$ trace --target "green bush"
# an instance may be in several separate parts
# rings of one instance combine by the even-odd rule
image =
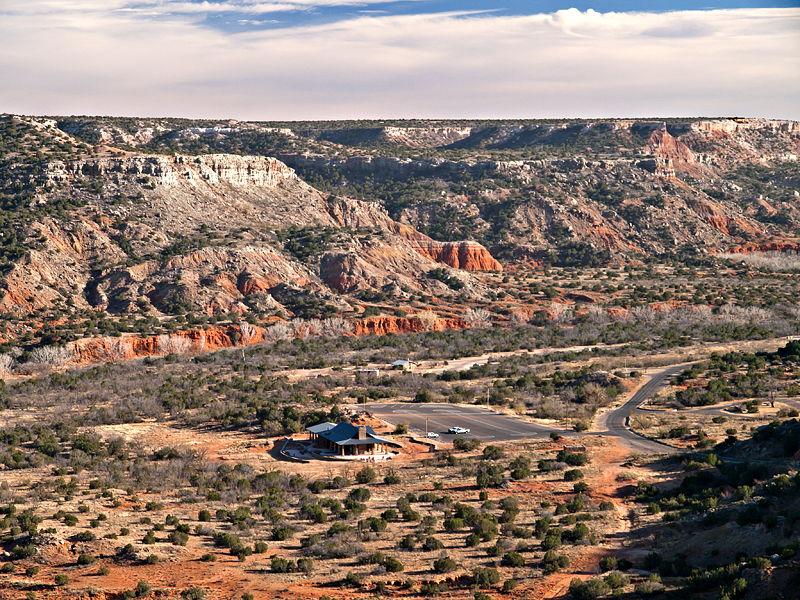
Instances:
[[[68,575],[64,574],[58,574],[54,576],[54,581],[57,586],[65,586],[69,584],[69,579]]]
[[[577,600],[592,600],[608,594],[611,590],[608,584],[599,579],[592,579],[585,582],[576,578],[570,582],[569,590],[572,596]]]
[[[481,587],[485,587],[499,583],[500,579],[500,573],[495,568],[477,567],[472,570],[475,585]]]
[[[616,557],[605,557],[600,560],[599,565],[601,570],[605,572],[606,571],[612,571],[617,569],[618,563]]]
[[[369,489],[365,488],[357,488],[350,491],[349,498],[356,502],[361,502],[359,503],[367,502],[371,497],[371,493]]]
[[[139,581],[135,589],[136,597],[141,597],[147,595],[151,590],[151,586],[145,581]]]
[[[377,478],[377,473],[373,468],[369,466],[364,466],[356,475],[356,480],[359,484],[363,485],[373,483]]]
[[[519,553],[515,552],[509,552],[503,556],[501,563],[505,566],[510,567],[523,567],[525,564],[525,560]]]
[[[457,570],[458,566],[456,562],[452,559],[446,556],[436,560],[433,564],[433,568],[436,573],[446,573],[451,572]]]
[[[201,587],[197,586],[193,586],[181,592],[181,595],[184,600],[204,600],[206,597],[206,593]]]
[[[397,559],[393,557],[386,557],[383,562],[383,565],[387,572],[402,572],[404,569],[404,565]]]

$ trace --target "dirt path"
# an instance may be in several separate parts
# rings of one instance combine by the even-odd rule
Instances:
[[[618,481],[618,476],[621,472],[630,470],[623,466],[632,452],[628,448],[616,445],[614,440],[613,445],[595,450],[592,466],[599,472],[586,480],[590,487],[588,495],[594,503],[609,501],[615,505],[616,519],[604,532],[605,539],[595,546],[584,546],[585,550],[572,561],[566,572],[553,574],[545,578],[544,582],[533,591],[531,598],[535,600],[544,600],[563,597],[568,591],[570,583],[574,578],[587,579],[596,576],[600,573],[599,562],[602,557],[617,554],[623,550],[622,541],[631,528],[631,524],[627,515],[632,506],[627,500],[622,488],[628,483]]]

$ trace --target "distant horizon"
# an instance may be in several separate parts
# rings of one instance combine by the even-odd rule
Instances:
[[[451,123],[480,121],[497,122],[553,122],[560,121],[564,122],[587,121],[595,122],[616,121],[666,122],[671,121],[707,121],[743,119],[757,121],[781,121],[800,122],[800,119],[741,115],[715,116],[660,116],[638,117],[514,117],[497,118],[485,117],[462,118],[424,117],[400,117],[324,119],[241,119],[234,117],[199,117],[130,115],[52,114],[30,114],[3,112],[0,117],[11,116],[34,119],[111,119],[174,120],[228,122],[263,124],[310,123],[352,123],[365,122],[369,124],[378,124],[417,121]]]
[[[253,0],[87,0],[78,4],[62,0],[7,0],[0,7],[0,109],[11,113],[53,115],[173,115],[147,118],[236,119],[242,121],[298,121],[384,119],[479,119],[650,118],[643,115],[722,114],[800,120],[800,8],[788,0],[725,0],[713,7],[696,9],[683,0],[669,2],[605,0],[564,3],[560,0],[510,0],[500,7],[483,0],[291,0],[280,2]]]

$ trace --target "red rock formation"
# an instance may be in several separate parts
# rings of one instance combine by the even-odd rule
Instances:
[[[412,333],[417,333],[423,331],[424,327],[421,321],[414,317],[373,317],[355,322],[354,334],[358,336],[365,335],[378,335]],[[470,327],[463,319],[457,318],[450,319],[438,319],[434,325],[433,330],[438,331],[449,329],[464,329]]]
[[[746,254],[756,252],[789,252],[791,251],[800,252],[800,243],[784,242],[766,242],[762,243],[753,243],[733,248],[728,252],[735,254]]]
[[[280,283],[281,279],[277,276],[261,277],[248,272],[241,273],[237,280],[237,289],[244,296],[261,291],[268,292]]]
[[[665,129],[653,132],[649,138],[648,143],[654,155],[660,158],[677,162],[694,163],[695,159],[693,154],[687,146],[672,136]]]
[[[91,338],[77,341],[72,344],[76,362],[80,364],[96,362],[102,362],[157,355],[163,351],[159,346],[159,336],[145,338],[137,337],[116,338],[112,337]],[[236,345],[233,340],[237,338],[239,344],[242,344],[241,328],[237,325],[228,325],[206,329],[185,331],[170,334],[167,338],[182,339],[189,341],[189,351],[211,351]],[[253,344],[265,341],[265,330],[259,327],[253,327],[251,336],[245,343]]]
[[[472,271],[502,271],[502,265],[480,244],[468,241],[460,242],[410,241],[411,246],[418,252],[436,262],[444,264],[454,268]]]

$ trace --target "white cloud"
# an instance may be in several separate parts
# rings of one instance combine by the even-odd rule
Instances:
[[[10,3],[0,13],[0,111],[42,114],[162,115],[258,119],[364,118],[375,117],[489,117],[735,115],[800,119],[800,9],[753,9],[664,13],[602,13],[572,9],[551,14],[514,17],[462,14],[360,17],[323,26],[286,28],[232,35],[204,27],[202,15],[174,14],[175,2],[138,3],[143,13],[121,9],[134,7],[130,2],[99,1],[82,3],[42,2]],[[226,2],[238,6],[261,6],[265,3]],[[286,4],[311,6],[310,0]]]

